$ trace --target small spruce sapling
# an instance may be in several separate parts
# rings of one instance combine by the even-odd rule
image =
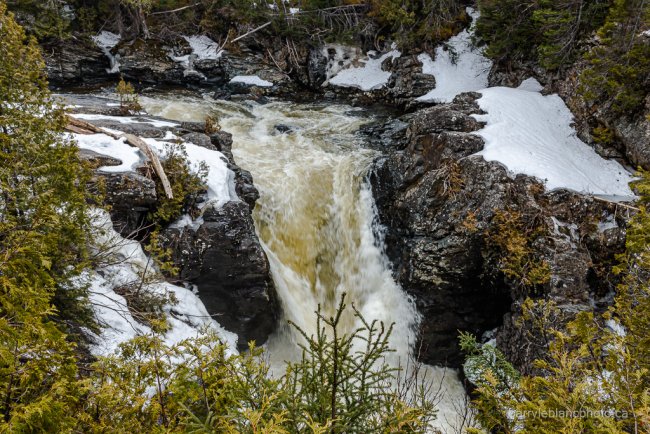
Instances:
[[[139,114],[142,110],[142,106],[140,104],[138,95],[132,84],[125,81],[122,76],[116,88],[116,92],[118,95],[120,103],[120,110],[123,115]]]

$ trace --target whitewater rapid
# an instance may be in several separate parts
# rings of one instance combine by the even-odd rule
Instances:
[[[367,320],[378,320],[394,327],[390,343],[395,352],[390,354],[388,362],[395,366],[406,366],[412,354],[420,318],[412,300],[393,279],[389,263],[383,250],[382,227],[377,224],[373,198],[366,177],[377,152],[364,147],[362,139],[355,132],[370,119],[362,110],[343,105],[304,105],[285,102],[273,102],[263,105],[252,102],[232,102],[185,96],[166,95],[141,100],[148,113],[177,121],[204,121],[208,115],[217,118],[222,128],[233,135],[233,154],[238,165],[251,172],[261,196],[253,213],[259,237],[270,261],[275,286],[282,305],[284,317],[277,331],[269,340],[267,347],[274,372],[281,371],[284,361],[297,359],[302,337],[287,322],[292,321],[308,334],[315,334],[315,312],[320,304],[323,313],[329,316],[334,312],[343,292]],[[426,366],[420,372],[441,391],[437,426],[447,431],[454,425],[458,408],[463,407],[465,395],[455,371]],[[343,322],[343,332],[350,333],[360,326],[349,308]]]

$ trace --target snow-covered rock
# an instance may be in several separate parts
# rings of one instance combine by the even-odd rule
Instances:
[[[336,86],[357,88],[363,91],[368,91],[380,89],[386,85],[391,75],[391,72],[382,70],[382,64],[385,60],[397,58],[401,56],[401,52],[395,49],[394,49],[378,57],[377,52],[371,51],[367,53],[367,58],[359,61],[364,65],[356,67],[350,67],[341,70],[329,80],[329,84]]]
[[[218,59],[222,56],[223,52],[218,43],[204,35],[196,35],[194,36],[184,36],[184,38],[188,43],[199,60],[205,60],[209,59],[214,60]]]
[[[228,160],[221,152],[196,145],[185,141],[182,145],[186,153],[192,169],[197,173],[204,164],[208,169],[206,180],[208,200],[199,206],[204,207],[209,203],[220,206],[231,200],[239,200],[235,188],[234,174],[228,167]],[[115,173],[132,171],[143,162],[143,156],[138,149],[127,144],[124,138],[116,139],[104,134],[87,135],[83,134],[70,134],[81,149],[85,149],[120,160],[122,164],[115,166],[106,166],[99,169],[104,172]],[[76,118],[87,120],[102,121],[109,120],[126,125],[131,124],[145,123],[160,128],[177,127],[177,123],[151,119],[88,114],[74,114]],[[151,146],[161,159],[165,158],[167,147],[177,147],[179,138],[168,130],[164,139],[146,138],[142,139]],[[117,134],[121,131],[111,131]]]
[[[425,102],[451,102],[456,95],[463,92],[480,90],[488,86],[488,74],[492,65],[490,60],[484,57],[480,49],[476,48],[472,42],[472,34],[474,30],[474,25],[479,16],[478,11],[467,7],[467,12],[473,19],[472,26],[449,39],[445,46],[440,46],[436,49],[434,61],[428,54],[422,53],[417,57],[423,65],[422,72],[434,76],[436,81],[436,87],[426,94],[416,99]]]
[[[218,207],[230,201],[235,201],[239,200],[235,190],[234,177],[234,173],[228,168],[227,159],[221,152],[205,148],[186,141],[183,145],[192,169],[198,172],[202,164],[208,168],[208,172],[206,180],[206,184],[208,188],[208,200],[199,206],[204,207],[210,203]],[[179,139],[169,132],[163,140],[148,138],[143,139],[162,157],[164,157],[167,146],[179,146],[172,141]]]
[[[263,79],[256,75],[237,75],[230,80],[230,83],[238,83],[250,86],[267,87],[272,87],[274,84],[271,82]]]
[[[128,307],[126,299],[117,293],[116,289],[128,285],[139,284],[144,279],[153,279],[154,283],[143,283],[143,289],[162,296],[171,295],[178,302],[164,306],[169,327],[164,337],[165,343],[170,346],[178,343],[185,339],[197,336],[206,327],[211,328],[235,351],[237,336],[226,331],[209,315],[200,299],[192,290],[167,283],[160,278],[156,281],[155,267],[137,241],[124,239],[114,231],[110,217],[106,211],[96,209],[93,213],[93,220],[95,228],[95,252],[104,259],[104,264],[95,270],[89,270],[80,278],[89,285],[89,298],[98,322],[103,327],[90,351],[99,356],[114,354],[120,344],[140,335],[153,332],[148,326],[136,320]]]
[[[535,80],[526,80],[520,88],[495,87],[480,90],[482,96],[477,102],[486,115],[473,115],[477,120],[487,122],[486,126],[476,133],[484,139],[485,147],[478,154],[488,161],[499,161],[513,174],[521,173],[541,179],[548,190],[564,188],[581,193],[611,197],[615,199],[632,199],[634,195],[628,184],[634,177],[616,161],[603,159],[590,147],[579,139],[571,125],[573,116],[559,95],[543,95],[538,91],[542,88]]]

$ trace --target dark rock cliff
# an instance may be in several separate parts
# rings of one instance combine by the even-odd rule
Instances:
[[[225,328],[237,334],[239,349],[246,349],[249,341],[254,340],[261,346],[275,329],[280,313],[280,305],[276,295],[267,258],[256,234],[252,216],[252,210],[259,195],[250,174],[235,164],[230,151],[232,139],[229,133],[218,132],[209,136],[201,132],[205,127],[201,124],[183,123],[176,127],[155,127],[150,124],[119,122],[108,120],[93,120],[94,124],[147,137],[161,138],[169,130],[191,143],[221,152],[229,158],[228,165],[234,175],[235,188],[238,198],[219,206],[208,204],[202,209],[201,217],[191,225],[183,227],[173,225],[161,231],[160,240],[163,247],[170,248],[172,260],[179,270],[179,276],[170,276],[197,287],[199,297],[208,311]],[[114,228],[124,236],[145,239],[150,229],[147,224],[147,215],[155,210],[158,205],[155,183],[144,171],[109,173],[101,171],[100,167],[120,164],[118,160],[93,152],[83,150],[80,154],[96,168],[91,188],[102,190],[105,204],[109,205]],[[112,110],[97,104],[97,99],[68,97],[69,102],[79,106],[75,110],[85,112],[106,113]]]
[[[541,355],[544,346],[525,324],[520,323],[522,301],[529,297],[553,300],[567,313],[564,321],[577,311],[602,307],[615,287],[606,266],[623,247],[624,234],[622,213],[616,213],[616,206],[564,190],[546,192],[536,179],[522,175],[511,177],[500,163],[488,162],[474,154],[483,147],[482,139],[472,133],[481,126],[470,114],[480,112],[475,102],[477,94],[460,94],[453,103],[422,109],[407,117],[401,127],[392,122],[387,125],[389,143],[381,144],[381,134],[370,135],[376,146],[390,149],[385,155],[377,160],[370,178],[381,221],[387,228],[387,251],[394,264],[395,275],[404,289],[414,296],[423,318],[420,329],[421,361],[458,367],[463,359],[457,344],[458,331],[469,331],[478,335],[497,327],[497,344],[515,364],[525,372],[532,370],[532,361]],[[537,228],[529,234],[534,256],[548,264],[550,273],[544,284],[528,285],[499,271],[503,254],[491,239],[497,228],[495,216],[502,211],[514,211],[520,216],[522,228]]]

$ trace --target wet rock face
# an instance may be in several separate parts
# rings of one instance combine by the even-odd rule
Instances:
[[[44,46],[43,51],[48,79],[51,84],[56,86],[73,85],[83,83],[98,83],[107,80],[113,77],[107,72],[110,68],[110,62],[103,52],[90,40],[82,37],[77,39],[60,41],[54,47]]]
[[[416,98],[426,94],[432,89],[436,87],[435,78],[431,75],[422,73],[422,63],[418,60],[416,55],[398,57],[387,63],[383,69],[392,72],[386,90],[386,98],[396,104],[401,106],[409,103]]]
[[[229,158],[228,167],[234,172],[236,193],[241,200],[228,202],[221,207],[207,206],[202,213],[202,222],[198,228],[167,228],[161,235],[163,245],[171,248],[173,261],[179,269],[179,278],[197,285],[199,296],[208,311],[221,325],[239,336],[238,344],[240,350],[246,349],[249,341],[253,340],[261,346],[274,330],[280,314],[280,307],[271,276],[269,262],[256,234],[251,212],[260,195],[253,183],[252,175],[235,164],[231,153],[232,137],[229,133],[221,131],[208,135],[202,132],[205,125],[184,123],[180,126],[192,132],[183,135],[184,140],[206,148],[218,150]]]
[[[269,263],[256,235],[248,204],[236,201],[227,203],[221,208],[208,208],[203,215],[204,222],[196,231],[190,228],[179,229],[173,228],[167,229],[162,235],[164,244],[172,248],[174,261],[180,269],[180,278],[198,286],[199,296],[209,313],[226,329],[235,332],[239,336],[238,345],[241,350],[245,349],[249,341],[254,340],[259,345],[264,344],[270,333],[274,330],[280,313],[279,305],[270,275]]]
[[[520,369],[530,370],[534,359],[543,354],[544,343],[535,341],[535,335],[517,320],[521,317],[521,304],[527,297],[548,298],[556,301],[567,315],[557,321],[566,321],[576,312],[606,303],[614,281],[607,273],[607,265],[623,247],[624,225],[614,206],[566,191],[547,192],[535,179],[522,175],[511,177],[499,163],[486,161],[474,154],[483,148],[482,139],[470,133],[481,126],[470,114],[480,111],[474,102],[478,94],[461,94],[453,103],[419,110],[406,120],[408,128],[396,130],[393,121],[387,125],[388,133],[402,135],[396,147],[377,160],[370,178],[381,222],[387,227],[386,240],[388,254],[393,263],[397,280],[408,293],[413,295],[423,318],[420,329],[421,349],[420,359],[426,362],[458,367],[464,359],[457,346],[458,330],[471,332],[479,336],[497,326],[497,344]],[[515,278],[507,278],[499,269],[499,261],[503,254],[492,241],[496,229],[495,214],[507,210],[518,212],[524,227],[538,227],[529,240],[536,258],[547,263],[550,270],[550,279],[542,285],[527,287]],[[382,136],[373,130],[370,141]]]
[[[632,163],[645,169],[650,171],[650,119],[646,116],[650,116],[650,93],[645,100],[645,111],[633,117],[620,116],[610,122],[614,131],[616,132],[618,138],[624,146],[625,153],[627,157]]]
[[[192,77],[186,77],[184,73],[185,69],[180,63],[176,62],[169,57],[169,49],[160,41],[146,40],[138,39],[120,44],[113,50],[118,57],[119,55],[120,71],[126,79],[139,82],[152,83],[162,83],[173,84],[178,83],[184,80],[192,81]]]

